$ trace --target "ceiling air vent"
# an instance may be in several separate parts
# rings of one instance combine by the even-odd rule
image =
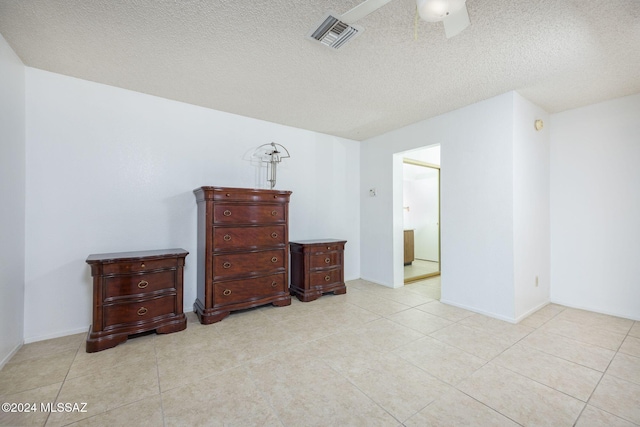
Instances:
[[[347,24],[341,21],[330,13],[328,13],[318,27],[311,30],[307,35],[308,38],[318,41],[326,46],[334,49],[338,49],[362,32],[362,28]]]

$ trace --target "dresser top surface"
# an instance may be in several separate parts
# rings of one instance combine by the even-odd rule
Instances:
[[[226,187],[206,186],[196,188],[194,192],[204,191],[209,192],[224,192],[247,193],[259,193],[286,194],[290,194],[293,192],[285,190],[267,189],[245,188]]]
[[[302,240],[290,241],[290,244],[306,245],[323,244],[345,243],[348,242],[345,240],[344,240],[328,238],[326,239],[320,239]]]
[[[173,248],[171,249],[149,250],[142,251],[120,252],[113,253],[93,254],[89,255],[85,262],[90,264],[97,263],[101,263],[119,261],[130,261],[151,258],[176,257],[182,257],[188,255],[189,252],[181,248]]]

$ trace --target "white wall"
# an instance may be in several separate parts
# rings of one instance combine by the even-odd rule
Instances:
[[[402,158],[393,154],[415,148],[437,144],[441,144],[441,223],[442,301],[509,320],[514,320],[513,253],[513,93],[507,93],[476,104],[369,139],[361,145],[361,240],[362,277],[390,287],[402,286]],[[369,197],[368,190],[374,186],[377,190],[377,197]]]
[[[551,146],[551,300],[557,303],[640,320],[640,94],[638,94],[557,114],[551,116],[550,136]]]
[[[513,183],[514,261],[515,312],[516,320],[520,320],[548,303],[550,296],[550,238],[549,187],[549,115],[543,110],[516,93],[514,97]],[[535,119],[541,119],[545,125],[542,130],[536,131],[534,125]],[[539,281],[536,286],[536,275]]]
[[[26,213],[26,298],[25,341],[33,341],[87,330],[91,320],[92,288],[89,268],[84,261],[91,253],[182,247],[189,251],[185,273],[185,310],[191,310],[196,291],[196,202],[191,190],[204,185],[258,187],[258,174],[246,157],[257,146],[274,141],[288,148],[292,156],[278,168],[278,189],[292,190],[290,209],[290,240],[329,237],[346,239],[345,260],[345,279],[360,278],[359,142],[352,141],[207,109],[34,69],[26,68],[27,144]]]
[[[439,145],[435,145],[427,148],[422,148],[406,151],[403,157],[415,160],[434,165],[440,165],[440,160],[441,150]]]
[[[0,368],[23,343],[25,248],[25,169],[26,165],[25,154],[25,67],[0,34],[0,219]]]

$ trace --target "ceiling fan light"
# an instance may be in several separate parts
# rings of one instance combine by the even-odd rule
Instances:
[[[417,0],[417,8],[420,18],[428,22],[437,22],[441,21],[449,15],[458,11],[464,7],[466,0]]]

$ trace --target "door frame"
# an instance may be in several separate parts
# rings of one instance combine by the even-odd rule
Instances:
[[[432,277],[440,276],[442,268],[441,243],[441,228],[440,224],[441,218],[441,175],[440,166],[434,164],[406,158],[402,157],[403,164],[409,164],[417,166],[425,167],[437,170],[438,186],[438,195],[437,193],[438,201],[438,270],[437,272],[416,276],[409,279],[404,278],[404,274],[403,273],[404,282],[405,284],[410,283]],[[403,192],[404,190],[404,183],[403,185]]]

